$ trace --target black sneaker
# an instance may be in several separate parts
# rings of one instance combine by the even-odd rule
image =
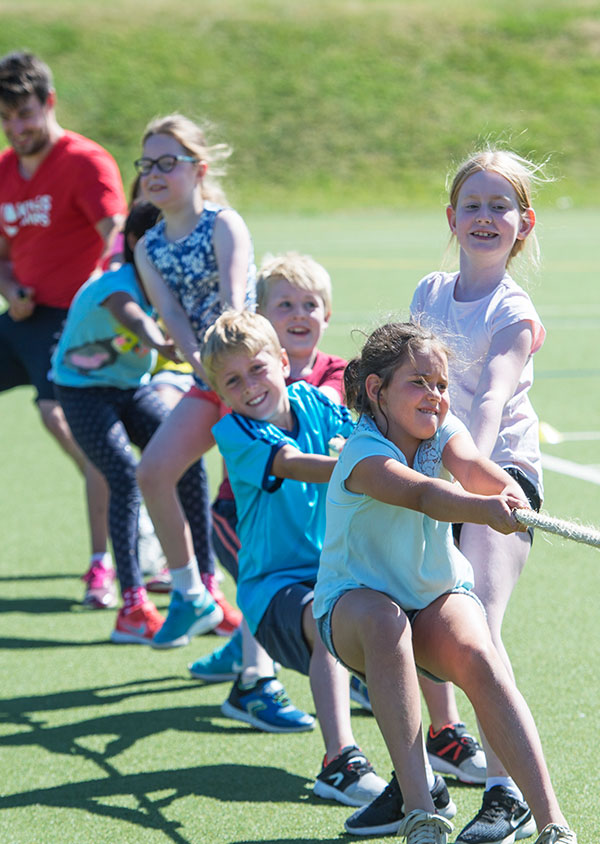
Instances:
[[[405,816],[402,794],[395,773],[392,771],[392,777],[389,784],[383,792],[367,806],[354,813],[345,821],[345,828],[347,832],[357,835],[387,835],[396,834]],[[431,790],[431,794],[437,813],[447,819],[451,819],[455,816],[457,809],[449,794],[447,787],[442,777],[436,775],[434,784]]]
[[[371,764],[357,746],[343,747],[343,751],[327,765],[323,767],[316,779],[314,790],[316,796],[335,800],[346,805],[358,807],[368,804],[386,788],[386,782],[376,774]]]
[[[486,761],[484,751],[474,737],[468,733],[463,723],[447,724],[435,734],[430,726],[427,734],[426,747],[429,760],[433,770],[443,774],[449,774],[454,776],[462,782],[469,784],[485,784],[486,778]]]
[[[456,839],[456,844],[511,844],[516,840],[531,836],[536,831],[536,825],[527,803],[516,798],[504,786],[495,786],[484,793],[482,807],[473,820],[465,826]]]

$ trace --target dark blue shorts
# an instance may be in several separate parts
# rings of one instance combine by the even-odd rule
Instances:
[[[295,583],[281,589],[272,599],[258,626],[255,637],[272,659],[293,670],[308,675],[312,651],[304,636],[302,625],[302,618],[305,607],[314,599],[314,583]]]
[[[53,384],[47,379],[51,366],[51,357],[63,328],[68,309],[37,305],[30,318],[20,321],[15,321],[6,313],[0,315],[0,392],[24,385],[33,385],[37,392],[36,400],[55,400]]]

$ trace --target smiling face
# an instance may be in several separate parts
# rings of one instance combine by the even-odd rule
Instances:
[[[414,354],[414,361],[407,357],[402,364],[395,369],[387,386],[383,387],[380,376],[372,374],[367,377],[366,389],[373,408],[376,423],[385,436],[397,445],[411,464],[418,445],[435,434],[444,420],[449,407],[448,382],[448,363],[446,353],[435,344],[427,343],[422,349]]]
[[[220,364],[216,378],[217,391],[229,407],[235,412],[258,421],[266,421],[285,429],[290,429],[292,425],[291,413],[285,380],[289,371],[288,359],[284,349],[279,356],[267,348],[254,355],[242,351],[225,354]]]
[[[447,211],[449,225],[458,242],[463,253],[477,263],[487,264],[491,261],[496,261],[506,266],[516,241],[525,239],[533,228],[535,221],[534,211],[530,208],[524,210],[520,208],[516,192],[510,182],[503,176],[491,170],[482,170],[474,173],[465,180],[460,189],[455,208],[448,206]]]
[[[20,158],[38,155],[51,145],[51,135],[53,123],[53,112],[55,100],[54,92],[50,92],[45,103],[41,103],[37,95],[32,94],[23,99],[15,106],[10,106],[0,100],[0,121],[8,142]]]
[[[271,322],[282,345],[287,351],[292,364],[296,358],[302,359],[311,358],[315,352],[328,323],[329,315],[325,313],[325,306],[321,297],[314,292],[297,287],[282,278],[272,283],[266,303],[261,313]]]
[[[195,190],[206,169],[205,162],[177,161],[173,169],[167,173],[161,172],[155,164],[148,174],[140,176],[140,188],[145,198],[157,207],[163,210],[174,208],[191,200]],[[156,134],[150,136],[144,143],[142,157],[155,160],[165,155],[178,156],[191,154],[170,134]]]

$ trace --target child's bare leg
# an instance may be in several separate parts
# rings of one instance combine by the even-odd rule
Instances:
[[[179,403],[159,428],[144,451],[138,470],[138,481],[157,534],[168,561],[169,568],[176,569],[186,566],[194,554],[191,533],[177,494],[177,484],[184,472],[204,454],[214,443],[210,428],[218,421],[219,415],[218,407],[210,401],[187,397]]]
[[[407,618],[400,608],[384,594],[366,589],[356,589],[346,593],[339,599],[333,612],[332,623],[334,643],[339,656],[345,663],[366,676],[373,711],[389,751],[404,799],[407,814],[417,808],[435,812],[427,782],[420,709],[420,695],[412,647],[411,629]]]
[[[336,661],[326,648],[318,634],[312,612],[312,601],[304,609],[302,619],[304,634],[311,648],[312,653],[309,671],[309,678],[316,711],[326,750],[327,760],[337,756],[342,748],[356,744],[351,728],[348,673],[346,669]]]
[[[530,540],[527,534],[501,535],[487,526],[464,524],[461,530],[460,547],[474,569],[476,587],[475,591],[486,609],[488,624],[494,644],[514,682],[514,675],[510,660],[502,639],[502,625],[508,603],[525,564],[531,547]],[[481,738],[486,754],[488,777],[508,777],[507,772],[490,745],[486,737],[484,727],[480,725]]]
[[[436,732],[448,724],[455,724],[460,721],[460,717],[457,707],[456,698],[452,684],[446,683],[436,683],[426,677],[420,676],[419,683],[426,702],[433,730]]]
[[[516,687],[493,643],[482,612],[473,599],[467,596],[454,594],[441,597],[419,614],[413,625],[413,635],[415,655],[418,664],[437,676],[451,681],[463,689],[469,698],[484,729],[502,764],[521,788],[533,812],[539,829],[551,822],[567,826],[554,793],[536,726],[526,703]]]
[[[259,679],[271,676],[275,674],[273,661],[269,656],[265,649],[261,646],[252,634],[244,617],[241,624],[242,634],[242,643],[243,667],[241,679],[243,684],[250,685],[254,683]]]

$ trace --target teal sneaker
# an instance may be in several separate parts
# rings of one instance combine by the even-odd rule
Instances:
[[[245,689],[236,681],[227,700],[221,706],[222,713],[227,717],[247,723],[262,731],[276,733],[293,733],[315,729],[315,719],[310,715],[296,708],[289,699],[282,684],[274,676],[259,679],[251,688]]]
[[[151,644],[153,648],[162,649],[172,648],[187,645],[192,635],[198,635],[209,632],[217,626],[223,619],[223,611],[206,590],[199,596],[189,601],[185,601],[179,591],[173,590],[167,617],[163,625],[153,638]]]
[[[242,637],[240,628],[226,644],[205,656],[188,665],[188,669],[192,677],[206,683],[217,683],[235,680],[237,676],[243,670],[242,657]]]

